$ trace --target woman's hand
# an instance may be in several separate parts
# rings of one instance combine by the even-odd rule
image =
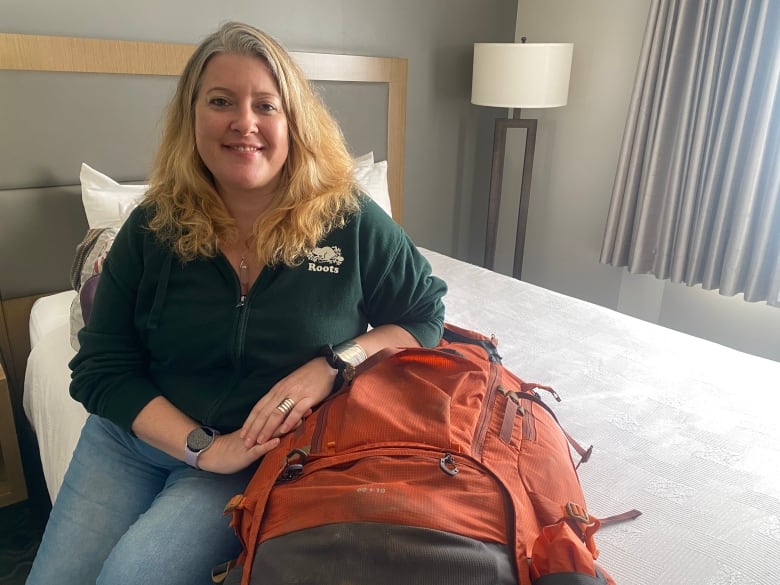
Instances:
[[[215,473],[226,474],[232,474],[244,469],[277,446],[280,442],[280,438],[271,438],[270,440],[247,447],[240,435],[240,429],[231,433],[216,436],[213,445],[198,456],[198,467],[203,470]]]
[[[278,382],[253,408],[239,432],[245,449],[252,450],[255,445],[261,446],[290,431],[300,425],[304,417],[309,415],[314,407],[324,400],[330,394],[337,372],[329,365],[324,357],[318,357],[308,362]],[[286,400],[293,402],[292,408],[286,413],[278,407]]]
[[[164,397],[158,396],[148,403],[134,420],[132,429],[139,438],[174,457],[184,461],[184,450],[185,438],[199,423],[184,414]],[[240,429],[233,432],[216,436],[213,444],[198,456],[198,467],[209,472],[227,474],[243,470],[279,444],[279,438],[271,438],[246,446],[243,441]]]

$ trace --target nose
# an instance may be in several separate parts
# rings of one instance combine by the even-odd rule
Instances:
[[[238,106],[235,111],[235,116],[230,125],[231,130],[239,132],[243,137],[258,132],[258,122],[256,114],[250,104],[243,104]]]

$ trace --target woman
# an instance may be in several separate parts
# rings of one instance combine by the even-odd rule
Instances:
[[[261,459],[342,381],[346,368],[387,346],[436,345],[442,332],[444,286],[400,228],[371,200],[357,192],[350,158],[338,128],[285,50],[262,32],[240,23],[228,23],[202,42],[188,62],[172,102],[146,198],[121,229],[104,266],[89,325],[79,333],[81,349],[72,362],[71,394],[91,411],[52,513],[27,584],[210,584],[210,568],[239,554],[240,546],[221,511],[230,496],[241,492]]]

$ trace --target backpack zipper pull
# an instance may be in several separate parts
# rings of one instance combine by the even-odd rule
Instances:
[[[561,402],[562,400],[559,394],[550,386],[543,385],[536,383],[530,383],[524,382],[521,387],[521,391],[526,392],[530,392],[536,389],[544,390],[550,393],[554,398],[557,402]]]
[[[286,464],[275,483],[278,483],[295,480],[303,474],[303,466],[308,457],[308,453],[302,449],[297,448],[290,451],[286,457]]]
[[[451,476],[455,476],[460,471],[457,467],[453,456],[451,453],[445,452],[440,460],[439,465],[442,470],[447,474]]]

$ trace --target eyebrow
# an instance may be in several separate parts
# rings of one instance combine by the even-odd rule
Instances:
[[[213,87],[205,88],[205,93],[209,93],[218,92],[227,93],[233,95],[236,93],[229,88],[221,86],[215,86]],[[258,97],[275,97],[281,99],[281,95],[277,93],[263,92],[257,92],[252,95]]]

